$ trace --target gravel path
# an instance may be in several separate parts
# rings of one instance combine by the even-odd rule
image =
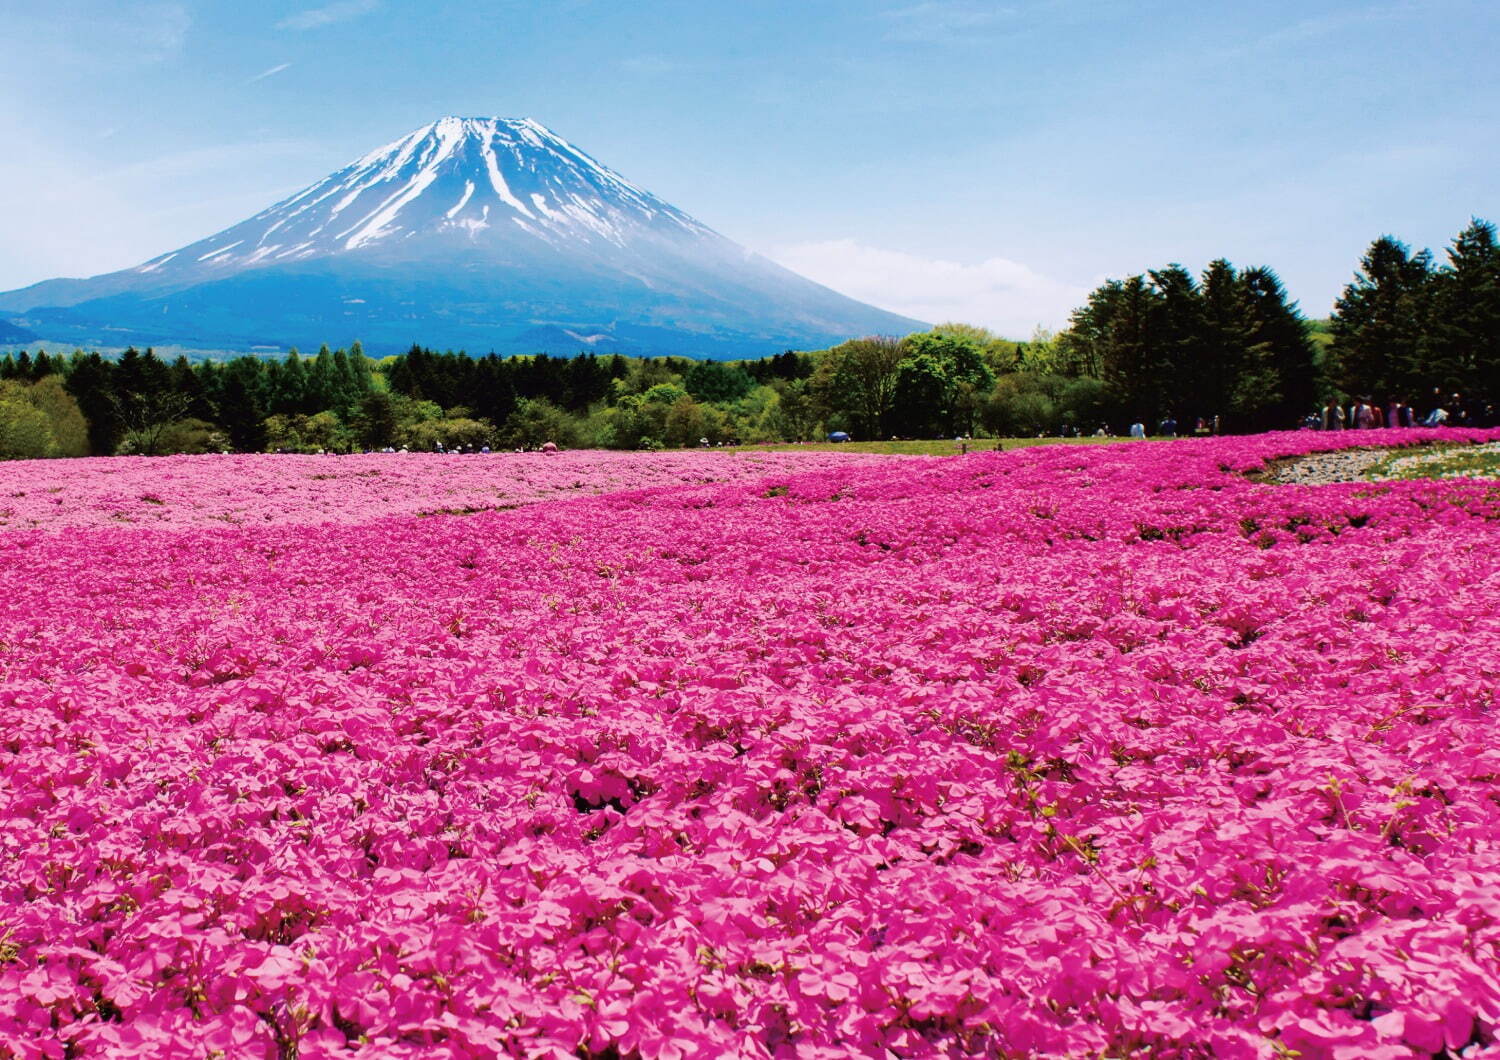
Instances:
[[[1392,457],[1392,449],[1381,447],[1351,449],[1313,454],[1273,463],[1264,474],[1263,481],[1275,483],[1320,484],[1366,480],[1368,470]],[[1409,454],[1393,461],[1380,475],[1373,476],[1373,480],[1387,480],[1407,476],[1427,465],[1441,463],[1454,457],[1456,453],[1500,453],[1500,443],[1493,442],[1473,447],[1425,446],[1413,449]]]
[[[1391,450],[1383,448],[1362,448],[1310,454],[1274,464],[1269,468],[1264,480],[1269,482],[1317,485],[1362,480],[1364,472],[1389,456]]]

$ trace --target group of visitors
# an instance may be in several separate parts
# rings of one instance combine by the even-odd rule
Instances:
[[[1494,403],[1471,401],[1456,393],[1445,396],[1436,388],[1425,411],[1420,411],[1413,403],[1392,398],[1383,406],[1368,396],[1361,397],[1346,406],[1333,398],[1329,399],[1319,411],[1308,416],[1303,425],[1304,429],[1327,430],[1460,426],[1486,427],[1500,425]]]
[[[488,443],[477,447],[472,444],[458,444],[447,446],[437,441],[430,452],[445,455],[483,455],[493,453]],[[560,451],[556,443],[549,440],[539,445],[521,446],[515,448],[514,453],[533,453],[552,454]],[[405,454],[413,451],[426,452],[425,448],[414,450],[404,445],[399,447],[388,445],[380,448],[367,448],[361,451],[367,455],[376,453],[389,454]],[[351,455],[355,450],[340,450],[329,448],[320,448],[315,451],[315,455]],[[298,451],[276,448],[275,453],[289,453]]]
[[[1175,438],[1182,434],[1190,434],[1196,436],[1218,435],[1221,431],[1221,416],[1197,417],[1189,431],[1182,426],[1173,413],[1168,412],[1158,423],[1156,435],[1160,437]],[[1143,439],[1149,436],[1149,432],[1145,422],[1138,420],[1131,424],[1128,433],[1130,438]],[[1102,425],[1096,435],[1102,437],[1107,436],[1108,432],[1107,426]]]

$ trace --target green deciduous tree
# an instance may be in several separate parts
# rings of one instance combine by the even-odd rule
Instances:
[[[25,385],[15,380],[0,382],[0,459],[27,459],[57,456],[56,445],[46,414],[25,398]]]
[[[500,430],[500,441],[508,448],[536,448],[550,441],[563,448],[576,446],[579,438],[579,424],[577,420],[547,400],[540,399],[523,399],[518,403],[515,411]]]
[[[888,416],[890,428],[901,436],[928,438],[950,434],[952,420],[954,384],[945,367],[936,357],[926,353],[914,353],[903,358],[897,368],[891,410]]]
[[[851,430],[857,437],[867,439],[883,437],[887,433],[885,420],[893,404],[899,363],[906,352],[900,340],[886,336],[874,336],[849,341],[830,349],[812,375],[812,391],[830,418],[830,426],[837,424]]]

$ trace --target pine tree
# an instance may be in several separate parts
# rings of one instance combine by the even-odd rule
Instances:
[[[1207,364],[1204,357],[1205,318],[1202,296],[1193,277],[1181,265],[1173,264],[1149,274],[1156,295],[1152,325],[1152,342],[1154,354],[1157,410],[1186,418],[1191,415],[1211,414]]]
[[[1434,277],[1431,321],[1421,366],[1431,385],[1471,398],[1482,395],[1491,399],[1500,398],[1500,253],[1494,224],[1476,218],[1456,237],[1448,251],[1448,264]]]
[[[355,341],[352,345],[349,352],[349,363],[353,373],[355,403],[374,388],[372,364],[365,354],[362,343]]]
[[[88,425],[88,441],[90,452],[96,455],[112,454],[124,432],[112,395],[114,391],[114,365],[106,361],[97,353],[84,354],[76,353],[70,361],[66,377],[66,389],[75,398]]]
[[[1108,307],[1108,320],[1099,320],[1101,374],[1129,416],[1149,420],[1163,412],[1163,388],[1159,379],[1162,363],[1154,342],[1152,323],[1158,316],[1159,296],[1141,275],[1127,278],[1099,307]]]
[[[324,343],[307,369],[306,390],[302,404],[305,411],[309,415],[336,408],[339,403],[339,391],[337,374],[330,348]]]
[[[173,392],[182,396],[185,400],[185,415],[198,420],[212,420],[213,411],[201,378],[186,357],[181,355],[170,364],[170,387]]]
[[[297,349],[293,347],[282,362],[265,362],[264,367],[265,399],[269,414],[291,415],[296,414],[307,415],[321,410],[312,395],[307,364],[301,357]]]
[[[1261,266],[1242,272],[1239,283],[1247,362],[1237,375],[1234,403],[1247,420],[1247,425],[1257,430],[1290,429],[1317,405],[1315,354],[1305,323],[1294,304],[1287,301],[1285,289],[1273,270]]]
[[[256,358],[247,356],[235,359],[228,364],[219,377],[219,389],[215,402],[218,414],[215,418],[226,430],[235,449],[244,452],[258,452],[265,447],[265,430],[264,421],[267,415],[264,387],[264,373],[262,363]]]
[[[1060,343],[1058,370],[1065,374],[1103,378],[1105,370],[1105,350],[1109,333],[1123,290],[1123,283],[1111,279],[1091,292],[1086,303],[1071,314],[1069,327]],[[1025,343],[1017,343],[1016,358],[1024,366],[1027,362],[1027,348]]]
[[[1207,420],[1229,414],[1235,381],[1247,358],[1241,307],[1239,274],[1227,260],[1221,258],[1210,262],[1203,274],[1201,282],[1202,331],[1198,355],[1200,384],[1203,388],[1200,414]]]
[[[1331,323],[1333,341],[1330,351],[1333,377],[1347,395],[1369,394],[1377,400],[1392,397],[1409,397],[1424,381],[1425,367],[1422,363],[1432,290],[1432,258],[1426,249],[1412,255],[1407,246],[1390,236],[1383,236],[1373,242],[1361,260],[1361,268],[1337,300]]]

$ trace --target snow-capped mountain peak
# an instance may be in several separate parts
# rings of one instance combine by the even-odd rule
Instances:
[[[616,173],[533,119],[447,117],[409,132],[235,226],[129,269],[83,280],[52,280],[0,295],[0,311],[47,338],[224,348],[272,348],[361,339],[371,352],[391,352],[416,342],[484,351],[567,353],[581,349],[720,355],[812,348],[855,335],[912,330],[918,323],[855,302],[757,256]]]
[[[374,151],[241,224],[175,253],[154,258],[137,268],[142,273],[204,268],[219,271],[389,246],[405,240],[442,235],[472,242],[502,240],[518,235],[549,242],[602,240],[621,246],[637,232],[674,230],[681,235],[712,235],[706,227],[620,176],[533,119],[469,118],[446,116]]]

